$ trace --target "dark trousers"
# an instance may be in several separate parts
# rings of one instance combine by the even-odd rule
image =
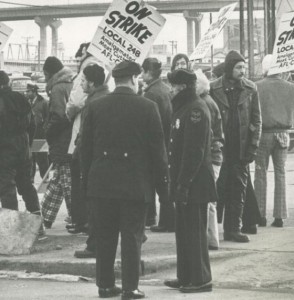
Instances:
[[[158,225],[161,227],[163,227],[171,231],[173,231],[175,228],[175,210],[174,205],[172,202],[168,201],[167,203],[161,203],[160,206],[159,220]]]
[[[49,163],[48,156],[47,152],[41,152],[37,153],[32,153],[32,168],[31,172],[32,172],[31,176],[33,181],[35,176],[36,170],[36,165],[38,165],[41,178],[43,178],[47,171],[49,167]]]
[[[22,197],[25,204],[27,210],[32,213],[40,213],[40,208],[38,196],[37,192],[34,186],[31,181],[31,161],[28,159],[26,159],[15,168],[1,168],[0,173],[0,196],[2,207],[3,208],[18,210],[18,204],[16,192],[16,187],[18,192]]]
[[[246,193],[247,184],[249,171],[248,168],[248,164],[247,164],[240,161],[236,162],[231,162],[233,163],[224,162],[222,166],[220,171],[220,175],[217,182],[217,186],[218,192],[220,199],[224,204],[225,209],[224,218],[224,231],[229,232],[240,232],[241,229],[243,212]],[[222,213],[218,208],[218,216],[220,220],[221,218],[220,214]]]
[[[85,190],[82,185],[81,176],[80,163],[78,158],[73,158],[71,162],[71,211],[72,223],[79,225],[83,225],[87,223],[88,221],[88,212],[86,196]]]
[[[181,204],[176,204],[176,236],[177,258],[177,277],[182,285],[191,284],[197,286],[207,283],[212,280],[211,273],[207,239],[207,204],[203,204],[189,203],[186,207]]]
[[[114,265],[119,235],[121,232],[121,257],[122,279],[122,286],[123,290],[131,291],[138,288],[140,265],[142,237],[144,232],[146,203],[139,201],[135,201],[124,199],[110,199],[96,198],[91,200],[93,201],[93,212],[95,215],[94,221],[97,240],[96,273],[96,282],[98,287],[105,288],[112,287],[115,283]]]

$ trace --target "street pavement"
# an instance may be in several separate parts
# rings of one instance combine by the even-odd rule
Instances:
[[[243,244],[223,241],[223,234],[221,225],[219,225],[221,242],[219,251],[210,251],[210,255],[214,288],[214,292],[197,295],[187,295],[181,294],[177,291],[165,288],[162,283],[165,278],[174,278],[176,274],[175,238],[173,233],[153,233],[148,230],[146,231],[148,238],[142,249],[142,267],[141,286],[150,299],[268,299],[294,299],[294,201],[293,197],[294,187],[294,154],[290,154],[287,163],[287,186],[289,217],[284,224],[284,228],[275,228],[270,226],[272,220],[274,177],[271,165],[268,176],[268,226],[264,228],[258,228],[258,235],[250,235],[251,242]],[[74,250],[85,248],[86,235],[69,235],[65,229],[66,210],[64,204],[52,229],[47,230],[48,239],[35,244],[30,255],[16,256],[0,256],[0,299],[67,299],[91,299],[97,296],[97,290],[93,281],[95,274],[95,259],[78,259],[73,257]],[[116,265],[116,273],[118,280],[120,277],[120,249],[118,249]],[[60,280],[76,282],[60,282]],[[29,282],[23,278],[30,278]],[[83,283],[88,280],[92,283]]]

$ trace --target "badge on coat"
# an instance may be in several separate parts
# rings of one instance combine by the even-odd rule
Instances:
[[[176,129],[179,129],[180,127],[180,119],[176,119],[176,124],[175,125]]]
[[[201,111],[197,110],[193,110],[191,113],[191,117],[190,118],[193,123],[199,123],[197,122],[201,121]]]

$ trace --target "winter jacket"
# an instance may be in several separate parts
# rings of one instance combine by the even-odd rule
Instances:
[[[48,82],[46,88],[47,93],[49,97],[49,112],[48,119],[45,126],[45,131],[46,139],[48,143],[49,147],[49,154],[52,162],[60,163],[69,162],[72,157],[67,153],[71,137],[72,125],[68,119],[65,112],[66,110],[66,103],[68,102],[69,96],[72,86],[72,80],[73,72],[69,69],[65,67],[52,76]]]
[[[173,109],[172,124],[169,147],[169,163],[171,183],[170,196],[172,201],[178,201],[177,196],[177,191],[179,187],[187,190],[188,202],[201,203],[215,202],[217,197],[211,158],[211,123],[209,110],[206,104],[200,97],[196,95],[194,89],[185,89],[178,93],[172,100]]]
[[[266,132],[275,132],[288,130],[292,127],[293,123],[294,99],[294,84],[286,81],[277,77],[266,77],[256,83],[260,101],[262,118],[262,130]]]
[[[69,155],[73,153],[75,146],[75,141],[79,132],[80,125],[81,119],[81,111],[85,104],[85,101],[88,95],[84,93],[83,89],[81,85],[81,81],[83,76],[83,71],[86,66],[93,64],[97,64],[102,65],[98,59],[93,56],[87,56],[81,63],[79,70],[79,72],[75,77],[73,81],[73,86],[71,91],[69,100],[66,106],[66,113],[69,120],[73,121],[72,135],[68,151]]]
[[[167,147],[168,143],[170,133],[171,117],[172,113],[171,100],[171,92],[169,86],[166,85],[161,79],[157,79],[147,86],[144,93],[144,97],[148,98],[149,99],[156,103],[158,106],[163,128],[165,139],[166,145]]]
[[[239,140],[240,144],[238,148],[240,149],[238,156],[240,160],[245,160],[253,155],[256,155],[256,151],[259,144],[261,133],[261,116],[260,105],[256,85],[251,81],[245,78],[240,81],[241,91],[237,105],[238,119],[240,125],[239,128]],[[224,131],[227,131],[227,126],[230,106],[224,87],[224,76],[212,81],[210,93],[211,96],[217,104],[221,113]],[[226,147],[226,142],[224,148]]]

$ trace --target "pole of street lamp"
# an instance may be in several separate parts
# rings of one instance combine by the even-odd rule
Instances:
[[[253,1],[251,0],[247,0],[247,15],[248,35],[248,58],[249,74],[249,78],[252,79],[253,79],[254,75],[254,39],[253,30],[254,26],[253,21]]]
[[[245,55],[245,38],[244,21],[244,0],[240,0],[239,3],[240,8],[239,9],[239,13],[240,13],[239,17],[240,37],[240,52],[244,57]]]

